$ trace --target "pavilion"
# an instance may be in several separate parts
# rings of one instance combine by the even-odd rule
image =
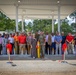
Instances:
[[[20,31],[18,29],[18,19],[21,19],[22,21],[22,31],[24,31],[23,25],[23,21],[26,19],[52,19],[52,32],[54,32],[54,19],[58,19],[58,30],[60,33],[60,20],[63,19],[64,19],[69,15],[76,10],[76,0],[0,0],[0,11],[1,11],[11,19],[15,19],[16,21],[16,31]]]

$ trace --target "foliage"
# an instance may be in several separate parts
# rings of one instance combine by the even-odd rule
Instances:
[[[76,11],[72,13],[71,12],[70,16],[73,20],[75,16],[76,18]]]
[[[22,30],[22,21],[19,21],[18,24],[18,28],[21,33]],[[24,22],[23,23],[25,32],[26,30],[26,23]]]
[[[72,30],[73,30],[69,24],[65,21],[63,23],[62,21],[61,30],[61,31],[65,33],[66,36],[70,31],[72,34]]]
[[[19,21],[18,26],[19,31],[22,31],[22,21]]]
[[[46,34],[46,32],[51,33],[52,31],[52,20],[50,19],[46,20],[46,19],[41,20],[43,19],[35,19],[37,20],[33,20],[32,23],[30,21],[27,25],[24,21],[24,30],[30,32],[35,32],[33,33],[40,31],[44,31]],[[5,15],[1,12],[0,13],[0,31],[5,31],[6,30],[10,31],[11,29],[11,31],[15,30],[15,20],[12,20]],[[60,27],[62,32],[63,31],[64,31],[66,35],[69,31],[70,32],[72,33],[74,28],[75,30],[76,28],[76,23],[71,24],[71,25],[68,24],[68,20],[64,20],[62,23],[61,27]],[[22,21],[21,21],[19,22],[18,23],[19,31],[22,31]],[[55,24],[54,27],[55,33],[58,29],[58,24]],[[76,15],[75,14],[75,16],[76,16]]]
[[[33,31],[33,32],[42,31],[51,33],[49,32],[51,32],[51,28],[52,20],[48,19],[50,20],[44,20],[38,19],[40,20],[34,20],[33,23],[33,29],[32,27]]]
[[[31,32],[32,30],[32,23],[30,21],[26,27],[27,30],[25,31]]]
[[[58,24],[55,24],[54,27],[54,32],[56,33],[58,30]]]
[[[72,23],[71,26],[73,30],[75,30],[76,33],[76,23]]]
[[[12,20],[5,15],[1,12],[0,13],[0,31],[6,31],[4,30],[10,31],[11,29],[11,31],[15,30],[15,20]]]

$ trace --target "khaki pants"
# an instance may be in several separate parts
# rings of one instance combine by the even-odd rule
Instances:
[[[69,54],[73,53],[74,54],[75,53],[74,48],[74,44],[68,43],[68,52]]]
[[[19,54],[19,48],[18,41],[15,41],[15,54]]]
[[[20,54],[25,54],[26,52],[25,44],[19,44]]]
[[[40,44],[40,50],[41,58],[44,58],[45,52],[45,45],[44,44]]]
[[[27,44],[27,53],[30,54],[31,54],[31,45],[29,44]]]

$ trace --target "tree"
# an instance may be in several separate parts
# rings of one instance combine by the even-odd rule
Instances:
[[[30,32],[32,31],[32,24],[33,23],[29,22],[26,27],[27,31]]]
[[[71,26],[73,30],[75,30],[76,33],[76,23],[72,23]]]
[[[18,23],[19,31],[22,31],[22,21],[19,21]]]
[[[40,19],[38,20],[39,19],[33,21],[33,28],[32,28],[34,32],[42,31],[47,32],[51,33],[49,32],[51,32],[51,28],[52,20],[48,19],[50,20],[42,20]]]
[[[10,31],[16,30],[15,29],[15,20],[12,20],[5,15],[0,11],[0,31],[7,31],[5,30]]]
[[[54,32],[57,32],[58,30],[58,24],[55,24],[54,27]]]
[[[70,31],[72,33],[73,30],[71,26],[64,20],[64,22],[62,22],[61,28],[61,32],[62,30],[65,34],[66,36]]]
[[[22,21],[19,21],[18,23],[19,31],[22,32]],[[24,31],[26,31],[27,27],[26,23],[24,22],[23,21]]]

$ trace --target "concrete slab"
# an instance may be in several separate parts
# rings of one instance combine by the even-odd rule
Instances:
[[[57,60],[56,61],[48,60],[15,60],[11,61],[15,64],[16,64],[16,66],[12,66],[12,64],[6,63],[9,61],[6,60],[2,60],[4,61],[0,61],[0,75],[76,75],[76,60],[65,60],[69,63],[61,63],[61,61]]]

